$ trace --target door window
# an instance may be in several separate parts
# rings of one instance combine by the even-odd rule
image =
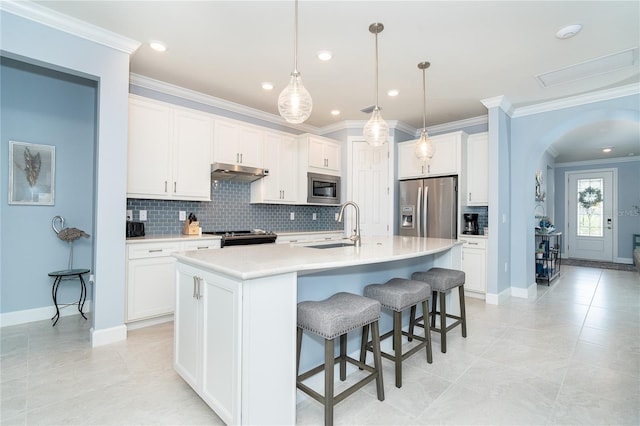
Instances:
[[[592,179],[577,179],[577,198],[578,202],[577,215],[577,232],[578,236],[602,237],[604,228],[603,213],[603,178],[594,178]]]

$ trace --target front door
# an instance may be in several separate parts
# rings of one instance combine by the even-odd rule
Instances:
[[[594,171],[571,172],[567,173],[568,177],[567,202],[568,212],[566,216],[568,235],[567,255],[571,258],[613,262],[613,242],[616,223],[613,215],[614,197],[614,174],[612,170],[598,170]]]

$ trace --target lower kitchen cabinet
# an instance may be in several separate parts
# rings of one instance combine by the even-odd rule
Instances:
[[[173,315],[175,307],[175,285],[176,263],[175,258],[170,255],[176,251],[220,248],[220,239],[181,241],[174,241],[134,243],[127,244],[126,283],[126,313],[125,322],[129,324],[159,317]]]
[[[172,314],[174,310],[175,290],[175,259],[170,254],[181,249],[179,243],[149,243],[131,245],[127,246],[127,255],[128,259],[126,268],[127,272],[126,322],[130,322],[165,315]]]
[[[464,288],[466,293],[470,292],[486,294],[487,272],[486,239],[479,237],[461,238],[459,239],[464,242],[462,249],[462,268],[466,275]]]
[[[241,383],[240,360],[241,287],[234,282],[185,265],[178,265],[176,296],[176,307],[174,327],[174,367],[179,374],[218,415],[227,424],[240,424]]]

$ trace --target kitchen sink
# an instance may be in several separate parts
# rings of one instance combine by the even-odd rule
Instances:
[[[351,242],[349,243],[341,242],[339,243],[329,243],[313,245],[308,245],[305,247],[320,249],[325,249],[343,247],[352,247],[355,245]]]

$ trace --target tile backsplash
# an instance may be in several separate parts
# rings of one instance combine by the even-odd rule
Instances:
[[[282,232],[334,231],[343,229],[343,224],[335,221],[335,214],[339,212],[339,206],[301,206],[266,204],[250,204],[250,184],[227,181],[221,181],[211,186],[211,202],[135,199],[127,199],[127,210],[133,210],[133,220],[139,220],[139,210],[147,210],[147,220],[145,224],[146,235],[168,235],[181,233],[184,222],[179,220],[179,211],[185,211],[187,215],[192,212],[196,215],[204,231],[248,230],[257,228],[269,231]],[[294,220],[289,219],[294,212]],[[315,212],[317,220],[312,220]]]

